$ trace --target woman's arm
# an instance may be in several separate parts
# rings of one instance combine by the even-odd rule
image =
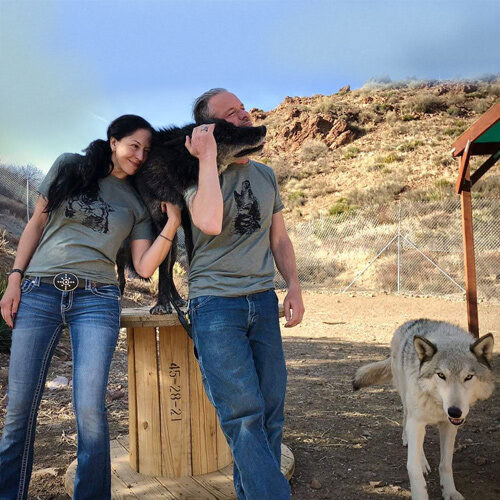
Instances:
[[[47,221],[48,215],[45,211],[47,204],[47,199],[40,195],[35,206],[33,215],[27,224],[23,232],[19,242],[13,267],[15,269],[20,269],[24,272],[28,265],[39,243],[44,228]],[[17,313],[21,295],[20,290],[20,286],[22,278],[20,273],[15,272],[8,277],[8,285],[0,302],[1,314],[8,326],[13,329],[14,324],[14,320]]]
[[[138,274],[144,278],[149,278],[163,261],[167,255],[171,247],[173,239],[181,222],[181,215],[179,207],[171,203],[166,203],[167,209],[168,221],[158,237],[152,242],[146,239],[131,240],[131,250],[134,267]]]
[[[185,146],[192,155],[198,158],[199,162],[199,175],[197,191],[188,202],[188,206],[193,224],[197,227],[204,233],[210,235],[216,235],[220,233],[222,228],[223,202],[219,181],[219,177],[217,167],[217,145],[213,136],[214,124],[197,126],[193,131],[191,138],[187,137]]]

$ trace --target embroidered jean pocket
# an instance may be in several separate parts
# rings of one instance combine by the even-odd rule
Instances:
[[[110,299],[120,300],[121,296],[119,288],[115,285],[107,285],[96,288],[92,286],[91,290],[92,294],[99,297]]]
[[[35,281],[31,279],[25,279],[22,284],[21,287],[21,293],[26,295],[27,294],[30,292],[31,292],[35,285]]]

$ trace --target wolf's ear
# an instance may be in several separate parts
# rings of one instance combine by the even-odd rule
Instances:
[[[417,335],[416,335],[413,342],[416,351],[421,364],[431,359],[437,351],[436,347],[433,343],[426,339]]]
[[[494,338],[491,332],[490,334],[485,335],[480,338],[470,346],[471,351],[476,357],[480,363],[485,364],[491,370],[491,361],[493,350]]]

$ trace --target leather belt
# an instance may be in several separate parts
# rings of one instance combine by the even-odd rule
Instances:
[[[61,291],[72,291],[78,288],[86,288],[87,278],[78,278],[78,276],[72,273],[65,272],[49,277],[39,277],[40,282],[45,283],[51,284],[57,289]],[[106,283],[102,283],[90,280],[92,287],[98,287],[108,285],[110,285]]]

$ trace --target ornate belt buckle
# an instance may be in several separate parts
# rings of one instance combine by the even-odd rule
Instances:
[[[71,273],[60,273],[54,277],[53,282],[55,288],[61,291],[72,291],[77,288],[79,281],[77,276]]]

